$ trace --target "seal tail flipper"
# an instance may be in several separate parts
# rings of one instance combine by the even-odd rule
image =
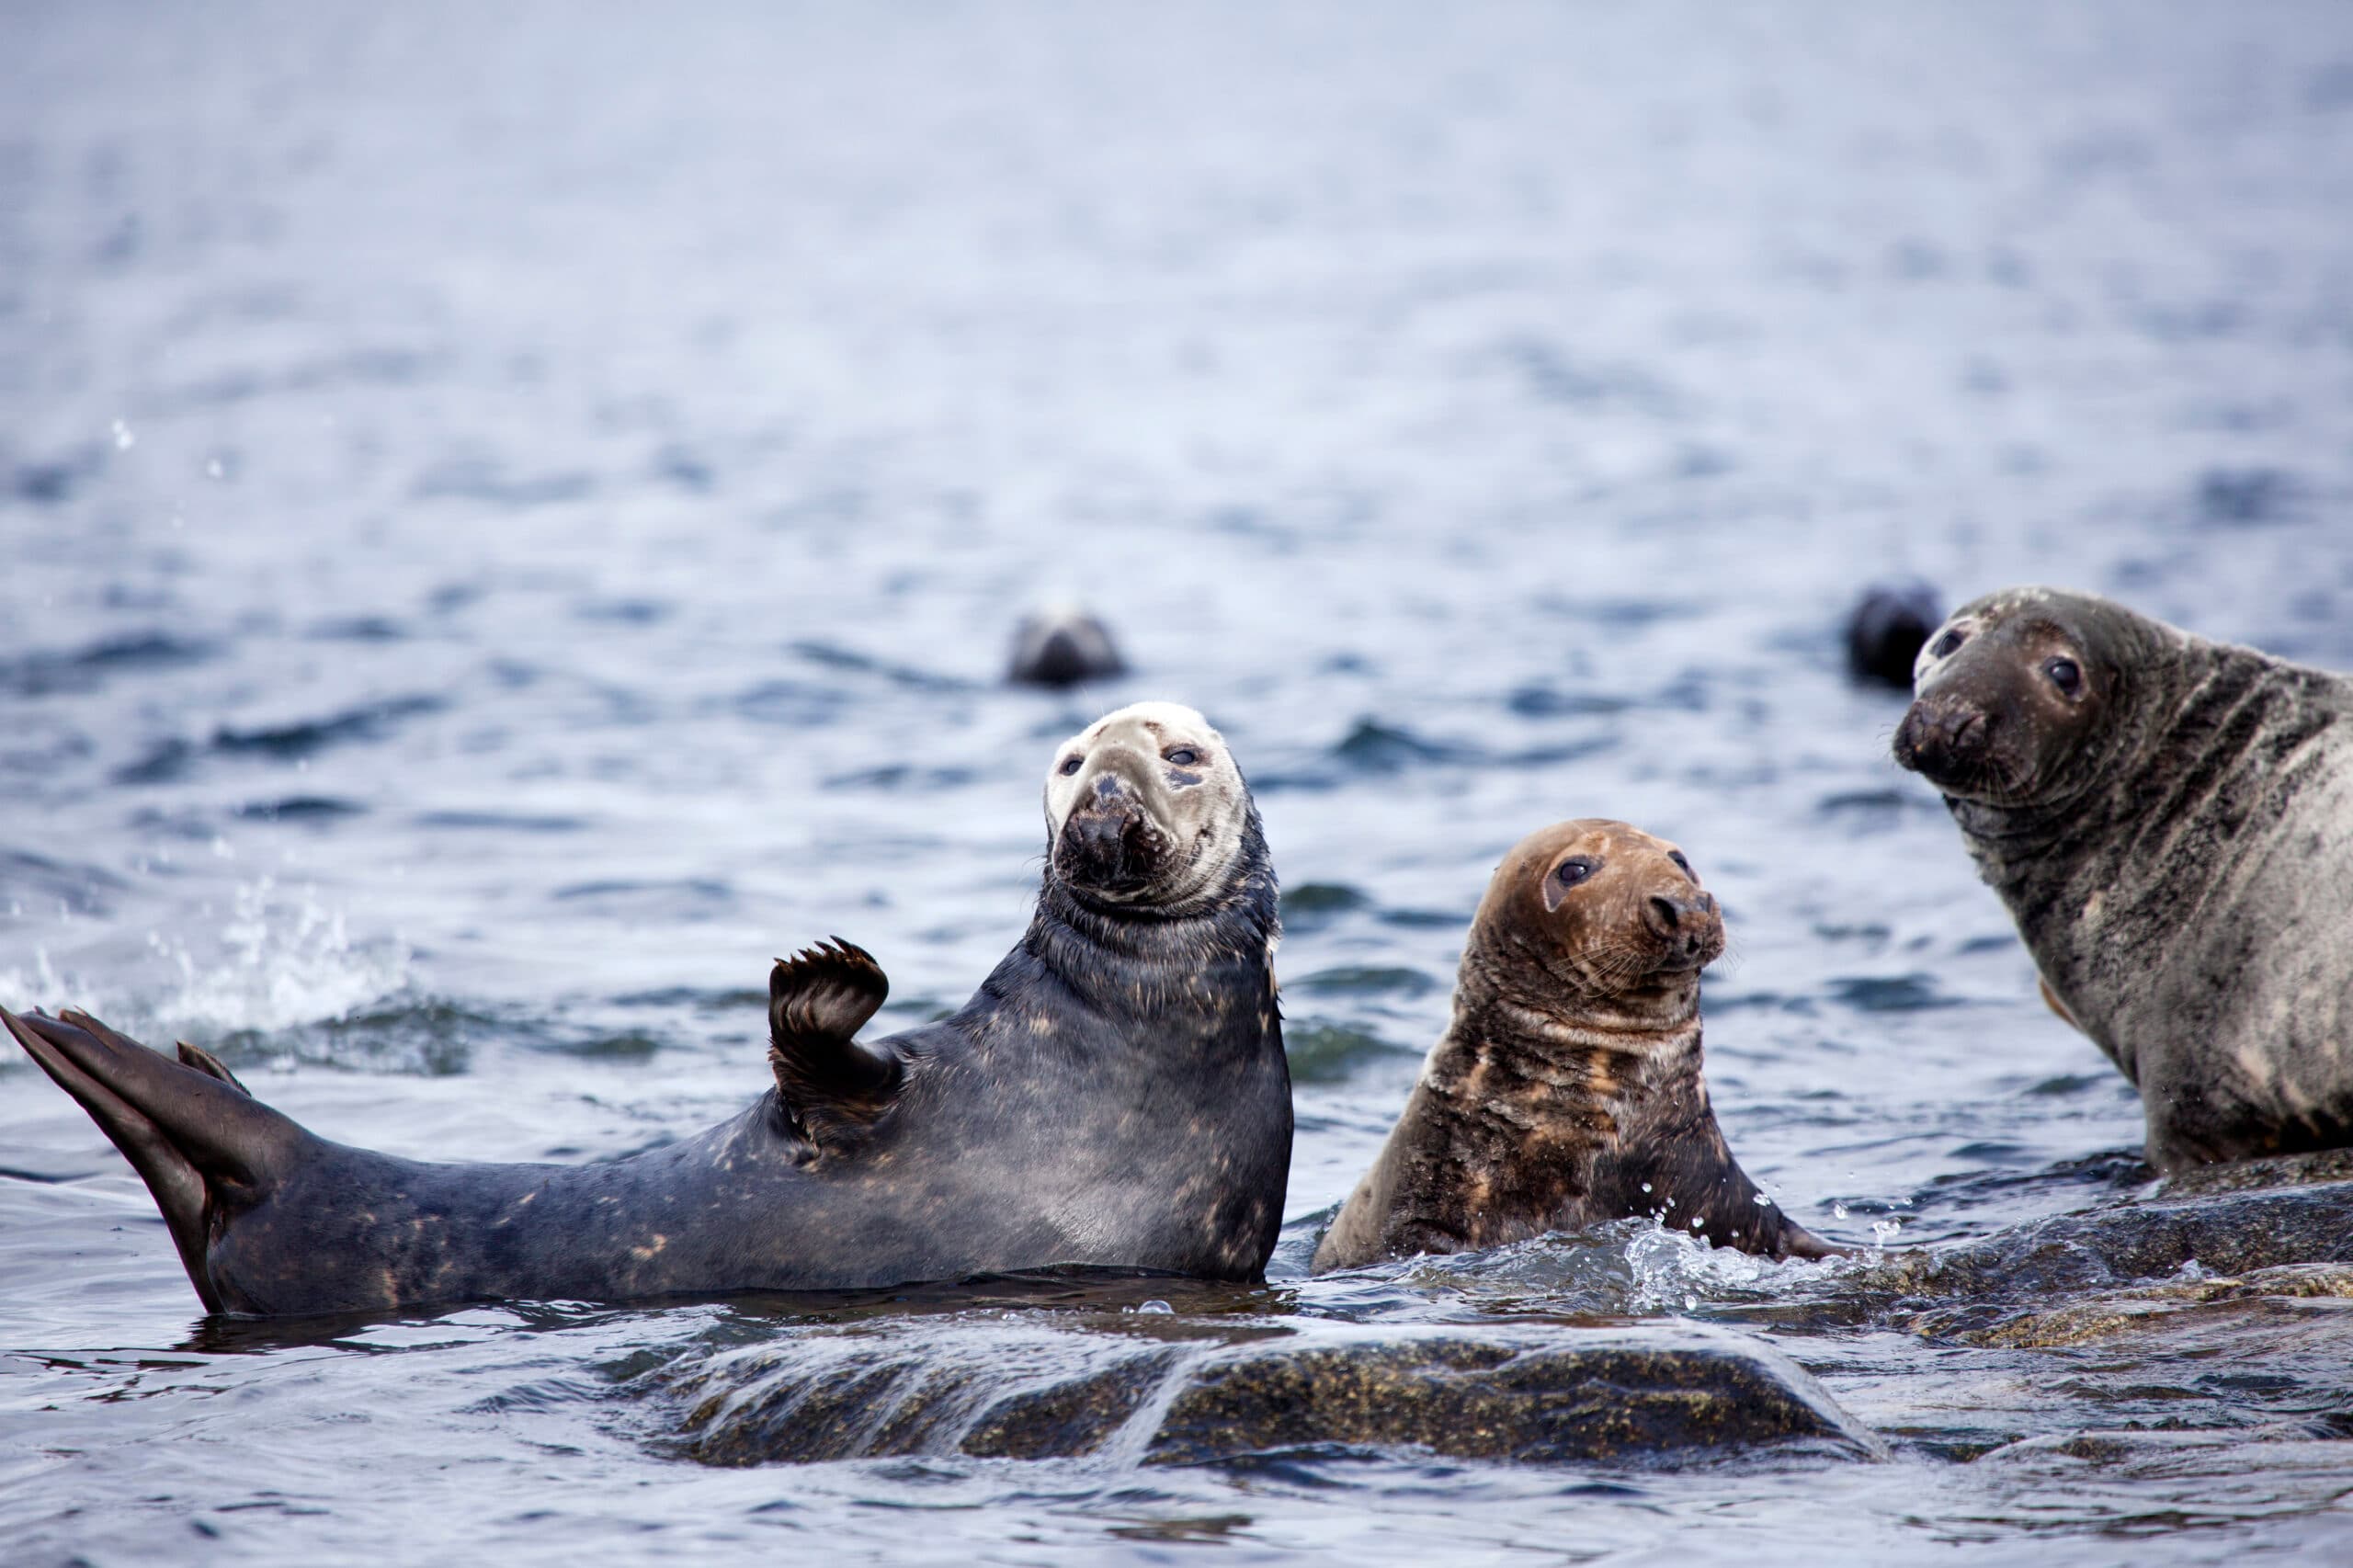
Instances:
[[[837,937],[775,963],[770,981],[770,1060],[786,1111],[809,1141],[822,1147],[835,1135],[872,1125],[894,1098],[905,1068],[901,1055],[887,1046],[862,1045],[853,1038],[888,998],[888,978],[875,959],[860,949]]]
[[[122,1036],[84,1013],[19,1016],[0,1008],[0,1021],[51,1078],[84,1107],[148,1184],[196,1290],[209,1311],[223,1310],[206,1262],[210,1210],[223,1187],[260,1188],[271,1183],[306,1135],[292,1120],[255,1100],[221,1068],[188,1067]]]
[[[200,1048],[184,1040],[176,1042],[176,1059],[184,1065],[207,1074],[250,1097],[250,1092],[217,1057]]]

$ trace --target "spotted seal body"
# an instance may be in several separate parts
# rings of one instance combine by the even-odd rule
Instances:
[[[1958,609],[1920,654],[1914,701],[1894,738],[1894,758],[1938,786],[1982,875],[2009,907],[2055,1010],[2088,1035],[2143,1092],[2149,1161],[2162,1170],[2353,1143],[2353,679],[2197,637],[2099,597],[2029,586],[1990,595]]]
[[[1712,1243],[1774,1256],[1820,1256],[1832,1250],[1767,1200],[1733,1158],[1713,1116],[1703,1080],[1699,975],[1723,949],[1722,915],[1677,848],[1620,823],[1587,819],[1555,824],[1519,842],[1494,875],[1461,964],[1451,1026],[1430,1053],[1396,1128],[1319,1245],[1312,1266],[1318,1272],[1419,1253],[1456,1253],[1646,1213]]]
[[[1290,1149],[1291,1110],[1270,965],[1278,895],[1254,806],[1222,740],[1190,709],[1142,703],[1097,722],[1055,754],[1046,800],[1051,850],[1033,918],[1020,941],[953,1017],[874,1041],[854,1038],[883,1001],[888,983],[870,956],[838,942],[779,963],[771,981],[770,1037],[776,1084],[741,1114],[693,1138],[622,1160],[586,1165],[423,1164],[327,1142],[250,1097],[218,1062],[189,1047],[176,1062],[79,1014],[0,1017],[45,1070],[84,1105],[149,1183],[206,1308],[249,1313],[305,1313],[500,1298],[617,1300],[680,1292],[869,1286],[1059,1265],[1133,1267],[1236,1279],[1259,1278],[1278,1233]]]

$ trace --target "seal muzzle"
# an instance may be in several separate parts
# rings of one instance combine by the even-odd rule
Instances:
[[[1990,763],[1994,725],[1992,715],[1977,703],[1953,696],[1918,698],[1910,707],[1894,735],[1892,751],[1898,765],[1940,786],[1961,786],[1984,776]]]
[[[1116,899],[1134,899],[1150,890],[1161,878],[1173,840],[1158,821],[1151,801],[1154,785],[1151,759],[1130,746],[1106,746],[1089,773],[1080,779],[1080,803],[1068,814],[1056,839],[1052,863],[1064,881],[1074,886]]]

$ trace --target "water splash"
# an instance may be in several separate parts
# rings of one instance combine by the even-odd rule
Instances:
[[[271,1030],[346,1016],[400,989],[408,976],[410,951],[396,937],[354,941],[342,911],[324,905],[313,886],[283,891],[267,874],[235,887],[230,916],[219,933],[220,951],[203,957],[184,939],[151,931],[147,946],[176,971],[179,987],[151,1006],[156,1016],[210,1031]]]

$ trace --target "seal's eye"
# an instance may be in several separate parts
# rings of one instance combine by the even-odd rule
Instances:
[[[1929,651],[1933,657],[1941,658],[1949,656],[1958,649],[1965,640],[1965,633],[1957,628],[1947,630],[1936,642]]]
[[[1589,878],[1597,869],[1595,861],[1583,858],[1574,858],[1562,863],[1555,870],[1554,877],[1563,886],[1574,886]]]
[[[2072,698],[2081,690],[2082,676],[2079,665],[2073,659],[2057,657],[2047,661],[2043,667],[2044,672],[2063,695]]]
[[[1687,874],[1696,880],[1696,875],[1683,853],[1678,850],[1671,850],[1668,858]]]
[[[1192,748],[1185,746],[1173,747],[1164,754],[1164,759],[1170,764],[1181,767],[1190,767],[1199,760],[1198,753]]]
[[[1083,765],[1083,756],[1074,755],[1064,759],[1059,769],[1060,774],[1063,776],[1074,775]]]

